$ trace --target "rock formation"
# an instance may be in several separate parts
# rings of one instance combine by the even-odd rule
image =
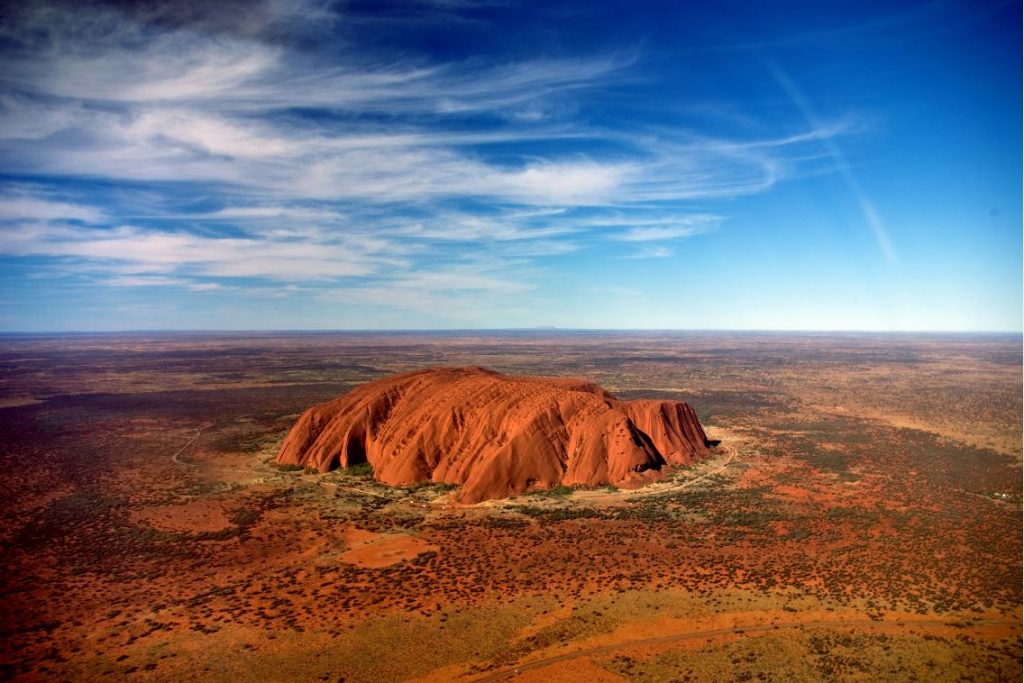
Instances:
[[[407,485],[424,481],[461,485],[459,502],[472,503],[560,485],[631,484],[657,478],[663,466],[688,464],[708,453],[708,440],[692,408],[684,402],[649,400],[620,401],[596,384],[574,379],[506,376],[480,367],[431,369],[388,377],[356,388],[342,397],[306,410],[289,433],[277,458],[277,463],[306,466],[324,472],[369,461],[376,479],[390,485]]]

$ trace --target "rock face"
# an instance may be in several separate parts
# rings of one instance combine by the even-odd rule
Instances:
[[[362,386],[337,399],[306,410],[289,433],[276,462],[326,470],[369,462],[377,480],[390,485],[407,485],[424,481],[461,485],[459,502],[472,503],[560,485],[628,484],[658,478],[662,466],[688,464],[708,454],[708,440],[692,408],[684,402],[648,400],[620,401],[597,385],[580,380],[536,377],[513,377],[476,367],[430,369],[385,378]]]

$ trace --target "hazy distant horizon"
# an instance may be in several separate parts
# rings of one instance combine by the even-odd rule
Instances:
[[[920,330],[818,329],[693,328],[568,328],[545,326],[519,328],[337,328],[284,329],[266,328],[234,329],[142,328],[136,329],[42,330],[0,331],[0,337],[119,335],[206,335],[210,336],[271,335],[301,335],[390,334],[400,335],[413,334],[509,334],[570,334],[574,333],[613,334],[650,333],[711,335],[720,334],[839,336],[846,335],[904,336],[1021,337],[1024,341],[1024,332],[1017,330]]]
[[[552,324],[580,329],[1022,330],[1021,4],[997,1],[812,3],[519,3],[418,1],[337,3],[303,0],[253,2],[28,0],[0,15],[0,330],[89,329],[520,329]]]

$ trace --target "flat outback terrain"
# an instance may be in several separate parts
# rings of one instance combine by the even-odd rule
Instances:
[[[18,680],[263,680],[386,681],[1008,680],[1021,679],[1021,337],[1009,336],[537,332],[497,333],[11,336],[0,339],[0,678]],[[504,373],[572,377],[599,384],[620,399],[682,400],[693,406],[712,444],[711,455],[644,486],[560,487],[472,505],[458,505],[458,489],[436,483],[394,488],[376,483],[367,465],[321,473],[273,463],[289,430],[304,410],[385,375],[440,366],[480,366]]]

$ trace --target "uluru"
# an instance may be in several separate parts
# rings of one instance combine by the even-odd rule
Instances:
[[[619,400],[596,384],[578,379],[506,375],[479,367],[435,368],[387,377],[358,387],[337,399],[313,407],[303,413],[286,438],[275,462],[327,471],[369,462],[378,481],[392,486],[409,485],[424,481],[460,485],[458,501],[470,504],[560,485],[581,486],[633,484],[657,478],[666,466],[689,464],[709,454],[709,442],[693,408],[684,402],[665,400]]]

